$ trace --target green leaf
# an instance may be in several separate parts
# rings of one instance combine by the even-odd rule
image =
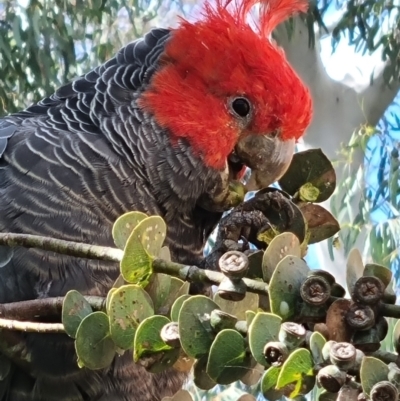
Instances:
[[[263,257],[262,266],[263,274],[263,278],[265,282],[269,282],[275,269],[278,264],[285,256],[290,255],[298,257],[301,257],[301,251],[299,239],[292,233],[286,232],[276,236],[271,242],[265,252]]]
[[[362,359],[360,371],[361,384],[364,392],[369,396],[371,390],[374,385],[381,381],[388,380],[388,376],[389,370],[388,366],[383,362],[377,358],[367,356]]]
[[[172,278],[169,274],[156,273],[151,276],[149,283],[145,289],[150,296],[153,302],[155,310],[157,314],[165,314],[169,311],[160,310],[164,306],[167,299],[170,294],[171,290],[171,284]]]
[[[318,332],[313,332],[310,338],[310,347],[309,347],[314,360],[315,364],[322,364],[324,361],[322,355],[322,349],[326,342],[326,340],[323,336],[323,335]]]
[[[351,293],[357,280],[363,276],[364,270],[364,265],[362,259],[361,254],[358,249],[354,248],[350,252],[348,256],[346,270],[346,282],[348,291]]]
[[[118,288],[111,288],[108,293],[106,299],[106,311],[108,315],[109,311],[110,302],[112,294],[118,290]]]
[[[276,386],[279,375],[281,368],[279,367],[270,367],[264,374],[261,380],[261,391],[265,398],[266,398],[270,401],[280,400],[283,396],[283,392],[279,390],[276,390]]]
[[[250,367],[248,371],[244,376],[240,378],[240,381],[247,386],[253,386],[259,383],[265,371],[264,366],[261,366],[263,365],[257,363],[254,359],[251,359],[251,363]]]
[[[124,349],[128,349],[133,347],[134,338],[136,330],[140,323],[145,319],[154,314],[154,309],[151,300],[148,295],[141,287],[134,285],[126,285],[114,290],[111,296],[108,309],[111,337],[116,345],[120,348]]]
[[[174,365],[179,358],[180,354],[180,348],[173,348],[165,343],[161,338],[160,333],[164,325],[168,324],[170,320],[164,316],[155,315],[144,320],[137,329],[134,341],[134,361],[136,362],[140,359],[142,365],[151,373],[159,373],[164,371]]]
[[[170,250],[168,246],[163,246],[160,251],[158,257],[166,261],[170,261],[172,260],[171,257]]]
[[[116,347],[110,336],[108,316],[102,312],[94,312],[84,318],[79,327],[76,334],[75,347],[78,358],[78,362],[79,366],[88,368],[94,370],[108,367],[113,361],[116,351]]]
[[[392,340],[393,338],[393,346],[397,353],[400,353],[400,320],[397,320],[397,321],[393,329]]]
[[[338,222],[331,213],[321,206],[316,204],[308,203],[299,206],[302,213],[307,223],[308,240],[308,244],[317,243],[333,236],[340,230],[340,226]]]
[[[137,329],[134,340],[134,361],[136,362],[142,357],[150,354],[157,353],[163,351],[168,351],[172,349],[172,347],[168,345],[161,339],[160,335],[161,329],[171,321],[165,316],[156,315],[144,319]]]
[[[366,264],[364,269],[363,276],[373,276],[379,278],[382,282],[384,284],[385,288],[388,286],[391,281],[393,275],[391,271],[388,267],[382,265],[376,264]]]
[[[179,315],[178,323],[181,343],[182,348],[187,355],[196,359],[208,353],[215,336],[215,334],[210,323],[210,315],[213,310],[220,309],[217,304],[207,297],[199,295],[197,296],[193,296],[183,302]]]
[[[166,237],[167,228],[165,223],[163,219],[159,216],[151,216],[146,218],[139,223],[134,230],[137,236],[140,240],[144,247],[147,253],[153,257],[158,257],[165,239]]]
[[[143,287],[147,285],[152,272],[152,261],[160,253],[166,234],[166,226],[164,220],[158,216],[152,216],[146,218],[137,224],[129,237],[125,246],[124,253],[121,263],[121,271],[122,275],[127,282],[140,285]]]
[[[259,312],[253,319],[249,327],[248,334],[249,347],[254,358],[257,362],[264,366],[269,366],[268,362],[265,359],[263,350],[266,344],[271,341],[278,341],[278,334],[282,320],[279,316],[269,313]]]
[[[251,324],[256,315],[256,312],[252,311],[246,311],[245,315],[246,319],[245,318],[247,325],[248,328]]]
[[[334,192],[336,185],[336,175],[332,164],[321,149],[311,149],[305,151],[296,153],[293,157],[292,161],[288,169],[282,178],[278,181],[282,189],[293,196],[303,187],[303,195],[306,194],[306,198],[312,198],[311,200],[315,202],[322,202],[328,199]],[[316,189],[309,190],[311,187]],[[317,189],[319,193],[314,190]]]
[[[176,365],[175,364],[178,360],[180,356],[180,348],[173,348],[173,349],[161,351],[161,352],[147,356],[145,355],[140,358],[142,363],[144,362],[146,370],[154,374],[163,372],[169,368]]]
[[[171,308],[170,317],[171,317],[171,321],[178,322],[179,316],[180,311],[183,304],[187,299],[191,298],[191,296],[187,294],[183,294],[185,295],[182,295],[176,299]]]
[[[246,275],[247,278],[255,279],[259,279],[262,278],[262,261],[264,253],[261,249],[258,251],[252,252],[249,256],[248,254],[249,266]]]
[[[134,211],[130,212],[124,214],[117,219],[113,226],[112,230],[112,234],[114,241],[115,245],[119,248],[123,250],[125,247],[126,243],[132,232],[135,227],[143,220],[148,217],[146,214],[141,212]]]
[[[307,349],[301,348],[292,352],[281,368],[277,382],[277,388],[283,390],[287,386],[294,383],[294,389],[290,392],[289,398],[293,398],[301,394],[305,394],[303,386],[307,381],[307,375],[311,378],[315,376],[313,371],[314,363],[311,354]]]
[[[166,315],[170,314],[172,306],[178,297],[182,295],[188,295],[190,288],[190,282],[185,282],[175,277],[170,276],[171,278],[170,292],[161,309],[161,314]]]
[[[152,275],[149,284],[145,289],[149,294],[154,304],[156,314],[168,315],[175,300],[182,295],[189,293],[190,283],[171,276],[167,274],[158,273]]]
[[[121,267],[121,274],[128,283],[135,283],[144,287],[147,285],[152,274],[152,263],[153,259],[145,250],[143,246],[137,238],[131,238],[128,242],[120,265]]]
[[[206,370],[211,379],[220,384],[229,384],[239,379],[246,374],[248,369],[250,366],[250,360],[246,353],[246,344],[242,335],[235,330],[229,329],[225,329],[218,333],[211,347]]]
[[[234,315],[240,320],[246,320],[246,312],[250,310],[255,312],[258,308],[259,298],[258,294],[253,293],[249,292],[246,292],[245,297],[240,301],[234,301],[226,300],[222,298],[217,294],[214,295],[214,302],[216,302],[221,310],[232,315]]]
[[[203,390],[209,390],[213,388],[217,383],[213,380],[210,377],[206,371],[208,359],[208,355],[204,355],[199,359],[194,362],[193,368],[194,384],[199,388]]]
[[[21,38],[21,19],[19,16],[15,16],[13,20],[13,32],[14,38],[18,47],[21,48],[23,47],[23,42]]]
[[[72,290],[65,295],[63,302],[62,311],[62,322],[64,326],[65,331],[70,337],[75,338],[79,326],[84,318],[93,312],[92,308],[86,299],[78,291]]]
[[[269,286],[269,295],[271,308],[271,312],[280,316],[285,320],[289,319],[296,314],[296,308],[301,300],[300,292],[300,288],[309,271],[307,264],[301,259],[295,256],[285,256],[278,264],[271,278]]]

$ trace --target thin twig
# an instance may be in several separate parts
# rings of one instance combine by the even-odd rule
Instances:
[[[50,323],[28,322],[23,322],[19,321],[0,318],[0,328],[18,331],[30,332],[43,333],[63,333],[65,332],[63,324],[59,323]]]
[[[381,350],[377,350],[377,351],[370,353],[368,353],[365,355],[374,357],[381,360],[382,361],[387,364],[392,363],[396,363],[400,368],[400,356],[397,354],[390,352]]]
[[[160,259],[155,259],[153,262],[153,268],[155,272],[168,274],[186,281],[197,283],[204,283],[214,285],[220,284],[226,277],[223,273],[209,270],[205,270],[195,266],[184,265]],[[246,285],[247,291],[268,296],[268,285],[264,282],[245,278],[243,280]]]
[[[388,317],[397,318],[395,319],[400,319],[400,307],[399,305],[385,304],[381,304],[380,308],[380,312],[383,316]]]
[[[116,248],[99,246],[76,242],[63,240],[47,237],[26,234],[0,233],[0,245],[6,245],[10,247],[14,247],[21,246],[27,248],[37,248],[71,256],[98,260],[120,262],[123,255],[123,251]]]

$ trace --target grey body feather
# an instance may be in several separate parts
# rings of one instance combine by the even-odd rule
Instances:
[[[157,29],[122,49],[113,59],[58,90],[51,96],[25,110],[0,120],[0,232],[28,233],[113,247],[111,233],[112,223],[123,213],[134,210],[164,216],[168,226],[167,242],[174,260],[184,263],[195,263],[199,261],[207,237],[220,218],[220,213],[206,212],[195,203],[217,176],[217,172],[205,167],[200,157],[192,154],[188,143],[182,142],[171,144],[168,132],[157,125],[152,116],[143,112],[137,105],[137,99],[149,83],[170,34],[169,30]],[[72,340],[63,335],[13,333],[15,340],[28,354],[29,364],[13,363],[11,374],[0,385],[0,400],[15,401],[110,401],[114,400],[155,401],[178,390],[186,375],[172,371],[154,376],[133,363],[130,353],[116,358],[109,369],[96,371],[78,368]],[[90,295],[105,295],[118,274],[118,266],[108,262],[90,261],[32,249],[16,248],[12,249],[2,246],[0,250],[0,303],[11,302],[63,295],[72,288]]]

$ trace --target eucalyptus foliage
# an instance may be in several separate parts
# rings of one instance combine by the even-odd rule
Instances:
[[[80,75],[109,58],[123,45],[141,36],[153,26],[170,26],[175,24],[177,15],[195,16],[194,2],[189,0],[93,0],[86,2],[79,0],[26,0],[20,1],[0,0],[0,115],[16,111],[52,92],[56,87]],[[398,79],[399,21],[397,2],[380,0],[358,1],[329,1],[323,0],[316,3],[311,2],[308,14],[304,17],[307,21],[310,47],[315,44],[315,27],[319,26],[319,33],[331,32],[334,45],[344,36],[351,43],[356,44],[356,49],[365,52],[382,51],[382,57],[391,61],[387,68],[386,76],[388,82]],[[344,8],[345,12],[342,17],[334,27],[326,27],[323,22],[324,15],[331,5]],[[293,24],[289,21],[287,25],[288,33],[292,32]],[[383,20],[386,31],[381,29]]]

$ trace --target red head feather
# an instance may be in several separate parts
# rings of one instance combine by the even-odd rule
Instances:
[[[255,32],[247,22],[249,11],[260,0],[236,0],[239,4],[232,4],[232,0],[217,0],[216,6],[206,2],[202,18],[194,23],[182,20],[178,29],[174,29],[161,58],[159,70],[153,76],[150,87],[141,96],[141,106],[153,114],[158,123],[170,131],[173,141],[183,137],[190,143],[194,151],[200,154],[208,166],[223,169],[227,158],[240,138],[250,134],[272,134],[278,132],[283,140],[301,137],[310,122],[312,114],[311,98],[308,90],[288,63],[282,50],[276,47],[269,39],[272,30],[292,14],[307,9],[307,0],[278,0],[262,1],[260,9],[260,19]],[[228,106],[229,100],[237,96],[245,96],[253,106],[252,118],[245,125],[231,114]]]

